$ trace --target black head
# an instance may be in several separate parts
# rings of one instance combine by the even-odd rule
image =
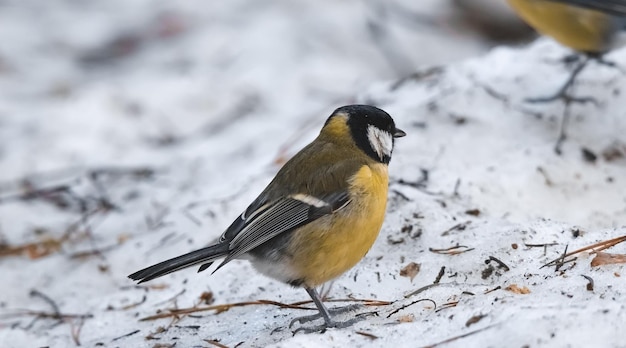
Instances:
[[[394,139],[405,136],[405,132],[396,127],[394,121],[388,113],[376,107],[368,105],[348,105],[336,109],[326,123],[327,123],[336,115],[342,114],[347,115],[347,124],[353,139],[357,146],[369,156],[375,160],[384,163],[389,163],[393,149],[394,143]]]

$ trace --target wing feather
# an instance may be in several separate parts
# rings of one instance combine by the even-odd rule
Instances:
[[[316,220],[323,216],[331,214],[348,205],[350,201],[348,192],[337,192],[321,198],[299,194],[281,198],[270,204],[261,205],[262,212],[253,211],[241,216],[248,216],[242,227],[229,242],[229,251],[228,255],[215,271],[230,261],[248,252],[279,235]]]
[[[616,16],[626,16],[626,1],[622,0],[548,0],[550,1],[563,3],[569,5],[575,5],[615,15]]]

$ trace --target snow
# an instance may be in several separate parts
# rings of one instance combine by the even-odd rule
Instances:
[[[626,50],[617,50],[605,57],[618,68],[592,62],[580,75],[573,94],[594,97],[599,103],[572,104],[561,156],[553,151],[565,103],[530,104],[523,99],[552,94],[567,78],[569,69],[560,60],[571,52],[544,38],[526,47],[498,47],[482,55],[485,45],[468,33],[444,34],[434,29],[403,26],[377,12],[376,3],[283,1],[265,5],[243,0],[212,4],[194,1],[167,4],[154,2],[3,2],[0,14],[0,91],[0,241],[11,247],[47,240],[49,254],[30,259],[26,253],[1,257],[0,347],[50,346],[57,347],[86,346],[178,347],[211,346],[207,339],[229,346],[334,347],[426,346],[477,330],[483,330],[441,345],[448,347],[551,347],[584,346],[623,347],[626,313],[623,264],[590,267],[594,255],[585,254],[558,270],[541,266],[563,253],[626,234],[626,119],[623,112]],[[212,292],[215,305],[263,300],[291,303],[308,300],[306,293],[258,275],[246,261],[235,261],[213,275],[185,270],[136,287],[126,276],[138,269],[209,244],[247,206],[271,179],[281,163],[314,137],[330,112],[339,105],[372,102],[389,112],[408,136],[398,139],[390,167],[391,180],[387,218],[376,244],[361,263],[328,286],[330,298],[390,301],[390,305],[368,306],[356,312],[378,312],[348,328],[312,334],[292,333],[289,322],[310,312],[265,304],[235,307],[219,314],[209,311],[145,322],[138,320],[171,309],[198,305],[203,292]],[[392,65],[372,41],[367,24],[385,18],[398,61],[411,62],[412,66]],[[69,186],[72,190],[25,200],[23,177],[35,188]],[[133,47],[128,54],[112,55],[106,43],[123,34]],[[63,320],[16,314],[26,310],[54,313],[49,297],[63,314],[79,315]],[[423,14],[435,16],[446,10],[440,1],[428,1]],[[398,275],[411,261],[422,265],[414,279]],[[431,251],[458,245],[472,249],[452,256]],[[440,283],[409,297],[412,292],[433,283],[444,266]],[[582,157],[582,148],[598,155],[594,162]],[[525,295],[504,289],[512,285],[529,291]],[[606,251],[624,255],[624,243]],[[502,261],[510,270],[501,269],[490,256]],[[588,290],[586,275],[594,280],[593,290]],[[472,325],[468,319],[485,316]],[[543,248],[526,244],[551,244]]]

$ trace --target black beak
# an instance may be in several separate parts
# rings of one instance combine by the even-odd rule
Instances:
[[[394,133],[393,131],[393,136],[394,138],[398,138],[406,136],[406,133],[402,130],[398,128],[395,128]]]

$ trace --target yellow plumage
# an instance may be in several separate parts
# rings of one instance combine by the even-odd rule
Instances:
[[[545,0],[508,0],[509,3],[520,16],[531,26],[544,35],[550,36],[562,44],[575,50],[584,52],[599,53],[610,50],[613,36],[617,30],[612,16],[599,11],[566,4],[552,2]]]
[[[289,247],[294,250],[293,266],[297,273],[302,275],[304,283],[307,287],[315,287],[339,276],[354,266],[362,259],[372,246],[378,235],[384,219],[386,208],[388,185],[387,166],[379,163],[372,163],[361,168],[352,179],[350,184],[351,204],[343,210],[334,215],[323,218],[298,230],[292,241],[298,241]]]

